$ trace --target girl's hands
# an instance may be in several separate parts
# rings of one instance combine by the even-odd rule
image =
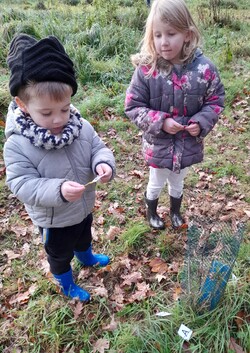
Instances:
[[[168,133],[173,135],[179,132],[184,130],[188,132],[191,136],[197,136],[199,135],[201,131],[200,127],[198,123],[192,123],[188,125],[184,126],[178,123],[172,118],[166,118],[163,124],[163,130]]]
[[[112,175],[112,169],[108,164],[104,163],[101,163],[97,165],[96,169],[96,173],[101,176],[103,175],[103,177],[99,180],[103,183],[105,183],[107,182],[111,179]]]
[[[173,135],[182,130],[184,130],[184,126],[178,123],[172,118],[166,118],[163,124],[163,130],[168,133]]]
[[[67,201],[72,202],[73,202],[81,198],[83,193],[85,189],[85,186],[73,181],[65,181],[61,186],[61,193],[62,195]]]
[[[198,123],[191,123],[190,125],[186,126],[185,127],[185,131],[188,131],[189,132],[191,136],[197,136],[199,135],[201,131],[200,127]]]

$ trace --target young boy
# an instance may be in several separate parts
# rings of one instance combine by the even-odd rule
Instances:
[[[75,255],[82,265],[91,266],[98,264],[102,266],[107,265],[110,260],[108,256],[100,254],[93,254],[91,246],[92,238],[91,231],[92,215],[95,199],[95,183],[85,185],[97,175],[101,176],[101,182],[108,182],[115,175],[115,162],[113,154],[105,145],[88,121],[85,120],[71,103],[71,98],[77,91],[77,84],[73,64],[61,44],[55,36],[49,36],[38,41],[29,35],[21,34],[14,37],[10,45],[7,61],[10,71],[10,79],[9,84],[10,92],[14,99],[10,104],[8,111],[6,125],[6,136],[7,140],[4,147],[4,157],[6,168],[6,181],[13,194],[23,203],[34,225],[39,227],[41,234],[46,235],[45,248],[51,272],[61,287],[64,294],[71,298],[78,298],[82,301],[87,301],[91,298],[89,293],[74,283],[70,262]]]

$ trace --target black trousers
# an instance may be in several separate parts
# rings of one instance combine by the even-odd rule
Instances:
[[[93,219],[92,212],[80,223],[72,226],[61,228],[47,228],[47,229],[39,227],[40,232],[44,238],[44,247],[47,254],[47,258],[50,265],[50,270],[52,274],[62,274],[70,270],[70,263],[74,256],[74,251],[84,251],[88,249],[91,245],[92,239],[91,227]]]

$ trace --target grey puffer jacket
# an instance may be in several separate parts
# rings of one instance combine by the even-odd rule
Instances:
[[[169,75],[164,74],[162,70],[156,70],[150,78],[146,78],[149,68],[145,66],[141,66],[136,68],[129,86],[126,93],[125,108],[125,113],[143,132],[143,155],[148,165],[158,168],[167,168],[177,173],[182,169],[203,160],[203,139],[212,129],[217,122],[218,118],[224,107],[224,88],[215,65],[197,49],[192,62],[179,66],[175,66]],[[162,128],[165,119],[171,117],[184,126],[193,123],[198,123],[201,130],[199,137],[193,137],[186,131],[181,131],[174,135],[166,133]]]
[[[9,107],[6,124],[6,136],[7,140],[4,147],[4,159],[6,167],[6,180],[7,184],[15,196],[24,203],[26,209],[34,224],[38,226],[46,228],[56,227],[65,227],[80,223],[93,210],[95,199],[95,185],[87,187],[81,199],[74,202],[65,202],[60,195],[60,189],[61,185],[64,181],[69,180],[84,184],[90,181],[95,176],[96,170],[96,166],[100,163],[107,163],[112,168],[114,177],[115,171],[115,162],[113,154],[110,149],[106,147],[104,143],[99,137],[89,122],[79,116],[78,120],[82,126],[79,128],[78,137],[61,148],[57,149],[47,147],[47,149],[35,146],[32,141],[24,136],[18,127],[16,121],[18,108],[12,102]],[[71,105],[71,112],[75,113],[77,110]]]

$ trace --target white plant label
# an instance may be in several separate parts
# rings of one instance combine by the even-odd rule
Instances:
[[[189,341],[193,332],[193,331],[183,324],[182,323],[178,331],[178,335],[184,339],[185,341]]]
[[[171,315],[171,313],[167,312],[160,312],[156,313],[156,317],[157,316],[163,317]]]

